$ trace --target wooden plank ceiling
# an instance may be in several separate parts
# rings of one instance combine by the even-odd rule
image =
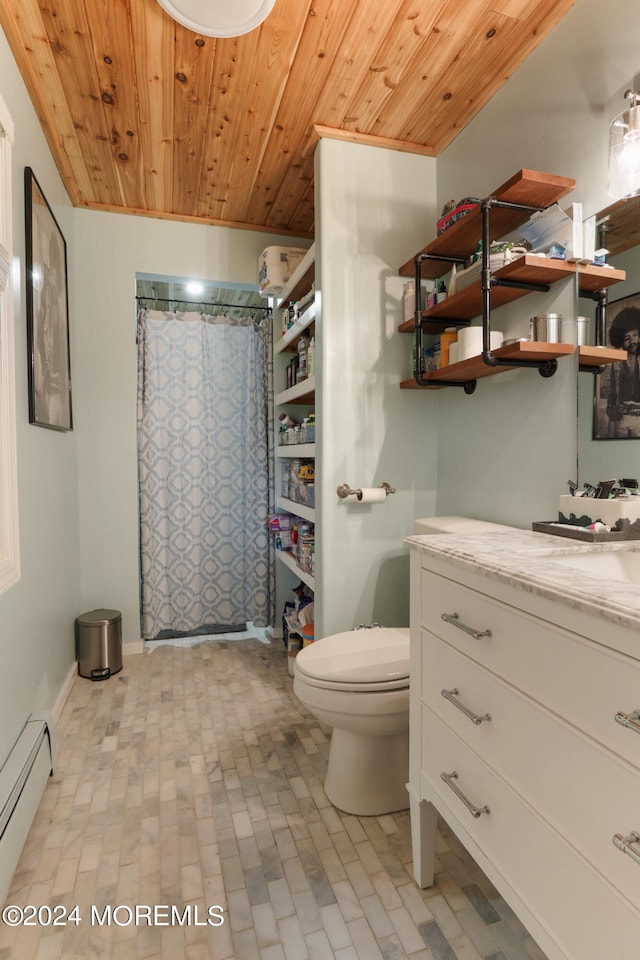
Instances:
[[[264,25],[240,38],[216,39],[192,33],[174,22],[154,0],[0,0],[0,19],[73,204],[89,208],[238,226],[302,236],[313,235],[313,150],[319,136],[333,136],[437,157],[569,10],[576,0],[278,0]]]

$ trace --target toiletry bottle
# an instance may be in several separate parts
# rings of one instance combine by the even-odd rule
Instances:
[[[307,353],[309,342],[308,338],[302,336],[298,342],[298,366],[296,378],[296,382],[301,382],[307,378]]]
[[[315,375],[315,339],[312,335],[307,350],[307,377],[311,377]]]
[[[457,341],[457,329],[452,327],[446,328],[440,337],[440,367],[444,367],[449,365],[449,352],[450,344]]]
[[[436,299],[436,303],[439,303],[447,299],[447,289],[445,281],[439,279],[437,286]]]
[[[408,281],[403,284],[403,308],[404,314],[403,318],[405,322],[413,320],[415,313],[415,281]]]
[[[457,265],[454,263],[451,269],[449,283],[448,296],[452,297],[456,292],[456,287]]]

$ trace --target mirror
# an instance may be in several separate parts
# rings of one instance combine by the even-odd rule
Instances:
[[[629,361],[605,367],[598,375],[581,371],[578,376],[578,483],[581,488],[585,482],[595,484],[604,479],[640,478],[640,375],[638,368],[640,331],[633,329],[640,317],[640,287],[640,196],[615,202],[597,213],[597,220],[601,225],[600,244],[609,250],[608,259],[615,267],[626,271],[626,280],[608,287],[607,306],[602,313],[598,340],[595,339],[597,308],[595,302],[579,295],[576,314],[591,317],[591,342],[628,349]]]

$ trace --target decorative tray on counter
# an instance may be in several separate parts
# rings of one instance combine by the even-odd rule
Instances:
[[[622,530],[600,531],[592,531],[585,528],[557,521],[533,522],[532,523],[532,531],[539,532],[570,538],[590,543],[613,542],[622,542],[634,540],[640,540],[640,522],[628,523]]]

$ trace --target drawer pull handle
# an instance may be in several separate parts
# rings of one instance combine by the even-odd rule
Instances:
[[[480,808],[473,804],[453,781],[458,778],[458,773],[454,771],[450,773],[442,772],[440,776],[443,781],[449,786],[459,799],[463,802],[474,818],[479,818],[483,813],[487,814],[491,813],[489,807],[485,805]]]
[[[492,635],[490,630],[479,631],[474,628],[467,625],[460,621],[458,613],[451,613],[453,614],[442,613],[441,616],[442,619],[469,634],[475,639],[480,639],[484,637],[489,637]]]
[[[615,834],[612,839],[613,844],[621,851],[631,857],[635,862],[640,864],[640,852],[631,845],[640,843],[640,834],[633,832],[626,837],[619,834]]]
[[[635,732],[640,733],[640,709],[636,709],[630,715],[620,711],[615,714],[615,720],[621,725],[635,731]]]
[[[450,690],[442,689],[440,694],[456,707],[476,725],[480,725],[484,721],[491,721],[491,716],[488,712],[481,716],[475,713],[457,698],[460,692],[458,688],[454,688]]]

